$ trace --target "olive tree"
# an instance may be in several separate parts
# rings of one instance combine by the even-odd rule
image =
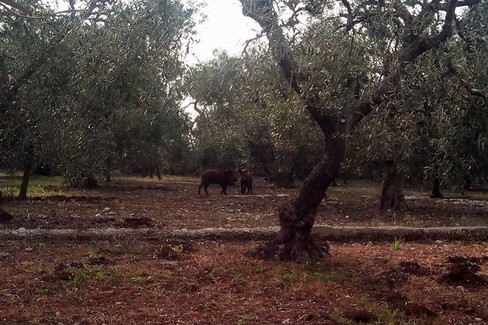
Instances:
[[[12,15],[4,16],[2,32],[7,42],[2,43],[2,70],[7,77],[3,78],[2,107],[9,117],[5,122],[12,132],[3,136],[2,146],[6,147],[14,134],[32,163],[33,157],[53,165],[74,185],[79,185],[83,177],[106,173],[111,169],[125,167],[129,157],[138,157],[157,162],[166,151],[174,152],[176,142],[183,147],[188,131],[185,115],[181,108],[180,81],[184,69],[182,51],[183,44],[193,32],[193,9],[186,8],[178,1],[152,1],[118,2],[90,1],[84,8],[83,3],[70,2],[71,9],[67,15],[54,15],[50,8],[34,2],[36,18]],[[14,80],[11,86],[7,80]]]
[[[195,120],[195,127],[193,132],[195,139],[195,148],[202,168],[219,166],[251,168],[255,174],[264,176],[268,181],[280,186],[292,186],[295,179],[303,179],[313,166],[316,157],[313,153],[322,145],[314,131],[316,127],[308,117],[295,112],[300,109],[295,100],[288,100],[293,97],[288,87],[282,83],[269,55],[255,48],[250,48],[240,57],[230,57],[225,53],[221,53],[213,60],[195,66],[187,78],[188,93],[194,101],[193,105],[198,114]]]
[[[376,109],[386,109],[389,99],[394,97],[402,83],[402,77],[408,72],[411,65],[421,60],[428,52],[446,48],[443,44],[452,37],[457,7],[476,4],[480,1],[435,1],[418,4],[398,1],[384,1],[380,2],[360,1],[351,2],[343,0],[339,3],[331,1],[297,1],[241,0],[244,15],[253,19],[260,25],[269,43],[269,49],[290,87],[322,131],[325,149],[321,160],[307,178],[295,197],[280,207],[279,212],[281,230],[277,238],[260,249],[257,253],[260,257],[284,260],[308,260],[321,257],[328,252],[328,247],[319,248],[311,234],[318,205],[323,199],[327,189],[338,175],[340,167],[346,156],[346,137],[354,133],[357,126]],[[333,44],[330,40],[363,40],[362,45],[369,55],[365,59],[369,69],[364,79],[362,74],[353,75],[353,81],[328,79],[328,70],[324,71],[322,78],[330,81],[316,83],[317,75],[308,70],[307,57],[298,55],[293,45],[301,40],[300,33],[301,29],[313,28],[317,22],[327,21],[331,25],[327,32],[317,35],[325,48],[332,48]],[[335,99],[340,99],[344,91],[348,93],[357,83],[357,90],[350,101],[339,106]],[[333,62],[335,57],[332,50],[319,53],[328,62]],[[351,67],[337,65],[338,70],[353,71]],[[287,17],[279,17],[282,12],[288,13]],[[298,16],[302,13],[307,13],[303,19]],[[292,30],[287,30],[288,26],[292,26]]]
[[[410,66],[394,96],[388,100],[386,109],[377,108],[368,117],[369,122],[361,124],[355,136],[350,138],[350,143],[355,149],[349,156],[347,169],[364,174],[364,167],[374,169],[370,164],[365,164],[364,158],[376,163],[389,159],[397,161],[411,184],[425,184],[427,180],[432,187],[431,197],[442,197],[440,185],[452,189],[464,190],[469,187],[470,182],[482,182],[486,173],[482,170],[485,165],[484,150],[486,115],[486,82],[482,67],[486,64],[487,50],[486,43],[477,36],[486,34],[486,25],[479,13],[483,12],[484,3],[473,7],[458,16],[456,33],[444,46],[446,50],[431,52],[425,55],[423,59]],[[476,15],[476,20],[469,19]]]

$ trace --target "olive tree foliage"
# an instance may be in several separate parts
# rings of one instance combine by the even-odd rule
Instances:
[[[71,174],[88,169],[98,171],[108,168],[144,168],[153,164],[162,164],[162,160],[183,150],[185,145],[184,141],[187,130],[184,113],[179,109],[181,99],[178,80],[183,72],[180,51],[184,39],[189,33],[192,25],[187,25],[192,11],[186,11],[177,3],[165,1],[134,2],[128,5],[120,4],[113,8],[116,14],[107,18],[101,26],[90,26],[77,38],[83,45],[79,63],[73,79],[74,95],[68,94],[65,98],[64,106],[71,106],[73,99],[80,115],[70,120],[70,114],[60,119],[64,123],[79,123],[80,135],[68,134],[72,139],[67,142],[79,141],[82,147],[67,147],[68,152],[64,154],[64,159],[69,159],[63,165],[75,168],[66,172]],[[96,157],[103,157],[98,160],[98,165],[93,164]],[[104,166],[107,162],[111,162],[111,166]],[[86,114],[87,108],[91,113]]]
[[[4,42],[0,45],[2,62],[2,113],[8,117],[1,120],[7,130],[2,135],[2,149],[10,149],[14,152],[22,152],[22,147],[27,147],[37,161],[51,165],[68,178],[73,185],[80,185],[83,176],[107,174],[114,169],[126,170],[144,162],[152,163],[175,162],[173,158],[189,150],[187,115],[180,109],[181,95],[181,79],[184,69],[181,49],[193,31],[193,9],[185,8],[179,1],[165,0],[134,1],[130,3],[116,1],[94,0],[87,3],[70,1],[71,10],[66,15],[55,15],[52,9],[39,2],[30,3],[35,18],[3,13],[1,31]],[[15,142],[17,146],[8,145]]]
[[[452,140],[460,158],[456,162],[458,179],[463,180],[456,183],[466,188],[472,184],[488,184],[488,74],[486,73],[488,64],[488,3],[484,1],[479,5],[468,10],[457,23],[459,41],[463,46],[458,48],[459,52],[447,65],[445,76],[455,80],[461,89],[468,104],[464,107],[463,114],[456,126],[460,131],[461,136]]]
[[[28,177],[32,168],[34,155],[42,151],[39,143],[48,139],[43,126],[49,126],[49,122],[41,120],[47,106],[38,95],[40,93],[45,94],[54,89],[43,89],[45,84],[38,84],[37,92],[32,92],[35,87],[36,72],[47,63],[51,55],[63,46],[59,43],[63,38],[62,25],[55,22],[52,16],[48,16],[43,19],[27,18],[2,6],[0,14],[1,23],[0,32],[2,39],[0,55],[0,109],[1,119],[0,144],[3,152],[2,167],[12,170],[20,167],[24,169],[24,178],[19,195],[21,198],[25,197]],[[46,12],[46,8],[36,2],[26,2],[22,7],[28,7],[35,11]],[[66,81],[66,75],[59,76],[57,80],[52,79],[52,75],[47,75],[44,81],[51,83],[57,82],[62,83]],[[86,17],[90,16],[94,9],[85,12]],[[65,25],[67,31],[71,29]]]
[[[486,24],[478,14],[487,6],[483,3],[459,15],[457,25],[458,29],[454,37],[447,42],[442,51],[428,53],[423,60],[411,65],[404,73],[402,82],[395,95],[382,107],[377,107],[368,118],[372,121],[362,124],[355,137],[351,137],[351,146],[354,147],[344,169],[346,173],[367,177],[375,177],[383,160],[396,160],[406,174],[410,183],[430,185],[437,180],[442,182],[444,186],[453,189],[465,189],[472,182],[482,182],[486,177],[486,128],[486,98],[487,88],[486,73],[487,43],[480,35],[486,35]],[[477,19],[471,19],[474,14]],[[472,44],[475,39],[476,47]],[[468,38],[474,40],[469,43]]]
[[[257,253],[259,257],[286,260],[307,260],[322,257],[329,249],[316,246],[311,234],[317,209],[330,185],[338,175],[346,156],[346,149],[352,150],[349,139],[362,131],[357,127],[363,122],[372,123],[373,113],[386,114],[390,103],[402,90],[406,83],[405,76],[415,77],[415,65],[421,65],[431,52],[449,54],[449,46],[446,42],[453,36],[457,8],[476,5],[480,1],[443,1],[407,2],[394,0],[374,2],[368,1],[297,1],[241,0],[244,15],[254,20],[260,25],[269,45],[269,51],[278,66],[291,90],[307,112],[320,128],[325,146],[321,160],[305,180],[297,195],[279,208],[280,231],[276,239],[259,249]],[[350,55],[343,51],[335,51],[336,48],[350,48]],[[315,66],[312,62],[321,57],[323,64]],[[321,46],[320,53],[315,52],[316,45]],[[308,43],[298,46],[305,39]],[[349,46],[337,46],[348,42]],[[340,73],[329,68],[334,66]],[[316,29],[324,32],[315,33]]]
[[[194,129],[192,133],[194,139],[193,143],[199,166],[204,169],[212,167],[235,168],[237,162],[241,157],[239,150],[240,146],[240,135],[241,129],[236,127],[237,113],[236,106],[239,101],[235,89],[239,89],[240,76],[241,72],[232,59],[223,54],[219,58],[204,64],[197,65],[191,69],[186,77],[187,94],[195,101],[191,104],[197,115],[195,119]]]
[[[254,174],[263,176],[269,181],[281,186],[292,186],[295,179],[303,179],[317,161],[314,153],[322,146],[316,132],[316,127],[308,117],[296,113],[300,109],[287,86],[280,78],[269,55],[256,48],[250,48],[242,57],[230,57],[225,53],[221,53],[211,61],[195,66],[187,78],[188,95],[194,100],[193,107],[197,113],[193,133],[195,140],[195,149],[201,168],[218,167],[252,168]]]

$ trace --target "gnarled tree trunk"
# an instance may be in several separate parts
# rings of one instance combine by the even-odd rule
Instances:
[[[383,184],[382,193],[379,210],[381,215],[386,214],[389,210],[395,214],[403,215],[407,209],[407,205],[404,196],[404,183],[405,177],[403,171],[400,170],[397,165],[394,161],[389,160],[385,162],[385,167]]]
[[[315,222],[316,212],[319,205],[323,199],[327,189],[338,175],[341,163],[345,157],[345,143],[342,137],[337,134],[333,136],[326,136],[326,146],[324,156],[320,162],[305,180],[296,197],[279,208],[280,227],[280,232],[277,238],[273,241],[260,248],[256,251],[256,255],[261,258],[268,260],[282,260],[303,261],[314,260],[320,258],[329,253],[328,246],[322,247],[317,246],[311,234],[311,230]]]

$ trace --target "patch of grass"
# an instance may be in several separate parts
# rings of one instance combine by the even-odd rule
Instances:
[[[450,198],[465,199],[475,200],[488,201],[488,192],[465,192],[463,196],[463,194],[454,193],[450,193],[446,198]]]
[[[124,279],[124,276],[122,270],[116,266],[109,266],[106,271],[110,276],[113,280],[118,280],[120,281]]]
[[[99,265],[95,265],[91,266],[83,265],[84,266],[76,267],[68,266],[62,271],[69,276],[69,280],[77,287],[79,287],[81,283],[91,281],[99,281],[105,279],[105,274],[103,270],[103,267]]]
[[[286,283],[290,284],[299,282],[299,281],[303,275],[301,274],[295,270],[289,270],[281,275],[281,279]]]
[[[210,303],[205,302],[201,302],[198,307],[199,309],[204,311],[207,310],[211,309],[212,308],[212,304]]]
[[[111,252],[117,254],[123,255],[128,254],[140,254],[141,252],[141,248],[136,245],[120,244],[116,244],[111,248]]]
[[[327,197],[326,200],[329,201],[340,201],[341,198],[340,197],[339,193],[327,193]]]
[[[168,175],[161,175],[162,179],[158,181],[157,177],[149,178],[151,177],[133,176],[118,176],[113,178],[113,180],[126,181],[130,182],[131,181],[143,182],[154,183],[154,182],[159,183],[190,183],[194,184],[200,181],[198,177],[194,176],[190,176]]]
[[[239,318],[238,320],[237,318],[236,325],[243,325],[247,324],[247,322],[245,318]]]
[[[102,256],[102,252],[101,254],[100,249],[96,248],[92,248],[88,253],[88,258],[99,258]]]
[[[374,324],[382,325],[387,324],[403,325],[412,324],[416,322],[410,319],[402,312],[396,309],[392,309],[386,302],[375,300],[369,297],[364,297],[360,303],[360,307],[376,315],[378,319]]]
[[[163,182],[174,183],[199,183],[200,181],[201,180],[197,177],[187,176],[167,175],[163,175],[162,177],[163,181],[162,179]]]
[[[313,280],[318,280],[332,282],[341,282],[345,280],[344,274],[333,270],[329,270],[331,271],[323,272],[325,271],[319,272],[314,272],[312,273],[307,277]]]
[[[177,259],[181,259],[183,255],[184,248],[182,244],[178,244],[180,245],[169,245],[169,251],[170,251],[172,256]]]
[[[28,261],[24,261],[20,263],[22,267],[25,271],[34,273],[35,274],[42,276],[46,276],[46,275],[50,274],[49,268],[41,263],[40,262]]]
[[[255,269],[256,273],[265,273],[271,271],[272,269],[271,267],[265,264],[259,264],[255,266]]]
[[[403,245],[405,241],[405,239],[403,238],[395,238],[393,242],[391,243],[390,244],[390,248],[394,250],[400,250]]]
[[[410,325],[417,324],[418,320],[409,318],[402,312],[396,309],[390,308],[387,303],[370,299],[369,297],[364,297],[358,304],[354,306],[355,309],[368,311],[376,316],[377,320],[372,324],[381,325]],[[337,310],[331,314],[331,318],[338,323],[346,325],[353,324],[358,324],[354,320],[347,318],[342,310]]]
[[[377,181],[365,180],[358,179],[360,180],[348,180],[346,184],[343,183],[342,180],[338,180],[337,184],[341,187],[358,188],[372,188],[377,189],[381,188],[381,181]]]
[[[102,265],[91,265],[86,263],[76,262],[74,263],[67,264],[63,266],[65,267],[59,268],[62,264],[61,264],[52,271],[48,273],[58,279],[68,280],[72,283],[77,287],[80,287],[81,284],[85,282],[96,281],[100,281],[106,278],[106,268]]]
[[[11,185],[8,185],[0,187],[0,191],[2,192],[2,196],[5,197],[14,197],[18,195],[20,187],[16,187]]]
[[[248,275],[245,271],[239,270],[232,270],[232,277],[237,280],[243,280],[247,278],[248,276]]]
[[[51,177],[34,175],[30,177],[27,192],[27,196],[37,196],[60,195],[66,195],[67,189],[64,185],[64,178],[60,176]],[[17,196],[19,192],[22,179],[21,178],[12,176],[10,177],[6,176],[8,177],[4,177],[4,185],[0,189],[4,194],[11,196]]]
[[[344,316],[343,312],[336,311],[330,314],[331,318],[331,319],[339,324],[346,325],[352,325],[357,323],[349,319]]]
[[[70,267],[64,268],[64,272],[70,274],[70,279],[73,284],[77,287],[83,282],[88,280],[89,276],[87,272],[86,272],[84,268],[80,268],[76,267],[77,268]]]
[[[94,265],[93,267],[92,265],[92,269],[91,278],[94,280],[99,281],[105,278],[105,275],[102,269],[102,266],[98,265]]]
[[[142,274],[140,275],[136,275],[131,277],[131,281],[138,284],[142,284],[151,283],[155,281],[154,277],[151,275]]]
[[[383,309],[383,313],[379,316],[378,324],[413,324],[408,319],[403,312],[398,311],[397,309],[392,309],[387,307]]]
[[[277,265],[273,267],[263,265],[255,269],[256,273],[262,273],[268,278],[273,278],[281,280],[284,283],[288,285],[300,284],[307,285],[319,286],[324,282],[334,282],[339,283],[347,281],[353,281],[355,274],[354,270],[350,270],[346,268],[336,267],[331,267],[317,263],[295,264],[291,263],[289,264]]]
[[[323,265],[319,263],[309,263],[305,265],[304,274],[304,280],[313,281],[320,281],[337,282],[350,281],[354,274],[352,270],[342,267],[334,266],[336,267],[328,267]]]

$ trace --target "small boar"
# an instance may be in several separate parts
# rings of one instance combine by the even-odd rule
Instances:
[[[246,169],[243,169],[239,171],[240,177],[241,193],[244,194],[253,194],[252,184],[253,180],[252,175],[250,171]]]
[[[201,188],[203,187],[207,196],[209,195],[207,189],[211,184],[216,184],[221,185],[222,189],[220,193],[227,195],[226,189],[228,185],[232,185],[236,183],[238,179],[237,174],[235,171],[227,169],[228,170],[220,170],[210,169],[212,170],[207,170],[203,172],[200,176],[201,178],[201,182],[198,188],[198,193],[200,196]]]

